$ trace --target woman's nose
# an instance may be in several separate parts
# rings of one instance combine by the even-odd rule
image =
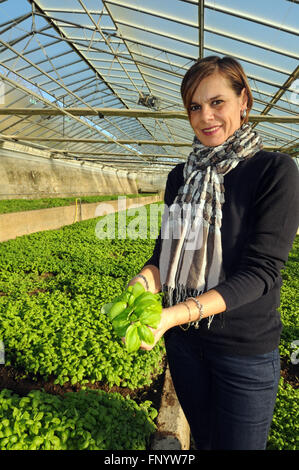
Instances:
[[[211,121],[214,117],[213,109],[209,106],[203,106],[201,116],[203,121]]]

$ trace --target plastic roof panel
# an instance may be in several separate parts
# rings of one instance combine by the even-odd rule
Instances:
[[[263,117],[264,121],[252,123],[262,135],[266,147],[273,150],[282,150],[298,156],[299,140],[298,112],[299,96],[299,39],[299,4],[285,0],[254,0],[250,2],[235,0],[205,0],[63,0],[18,0],[17,12],[13,1],[7,0],[0,3],[0,110],[6,108],[11,114],[0,114],[0,139],[15,140],[49,150],[59,157],[93,160],[114,166],[137,167],[136,159],[142,168],[168,172],[173,162],[184,161],[190,150],[193,134],[187,119],[182,119],[184,111],[180,94],[180,86],[183,75],[200,55],[232,55],[239,60],[248,75],[254,98],[254,104],[251,115]],[[49,115],[32,115],[34,110],[46,109]],[[71,115],[71,109],[82,108],[82,115]],[[133,111],[131,117],[123,116],[123,110]],[[106,110],[115,110],[116,116],[106,114]],[[162,112],[177,113],[165,117]],[[129,163],[129,155],[134,159],[135,164]],[[155,115],[144,116],[145,110]],[[284,123],[283,118],[294,119]]]

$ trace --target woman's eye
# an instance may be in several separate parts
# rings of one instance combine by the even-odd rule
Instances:
[[[216,100],[212,102],[212,104],[217,106],[218,105],[222,103],[224,101],[222,100]]]
[[[190,111],[196,111],[200,109],[200,105],[191,105],[190,107]]]

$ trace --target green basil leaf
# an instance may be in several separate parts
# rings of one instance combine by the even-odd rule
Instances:
[[[132,286],[132,293],[135,298],[135,299],[145,292],[145,289],[141,283],[137,282]]]
[[[122,312],[126,309],[127,305],[128,304],[124,301],[121,301],[114,303],[109,312],[109,316],[111,320],[112,320]]]
[[[119,301],[123,301],[127,303],[129,305],[133,304],[133,303],[135,299],[134,295],[127,289],[127,290],[122,293],[116,300]]]
[[[155,340],[153,332],[145,325],[141,325],[139,326],[138,327],[138,333],[141,340],[142,342],[143,340],[146,344],[153,345]]]
[[[130,315],[130,320],[131,322],[135,322],[138,321],[138,316],[133,313]]]
[[[137,308],[134,311],[135,315],[139,316],[138,317],[138,318],[144,313],[152,313],[161,314],[162,310],[162,305],[157,302],[152,303],[154,302],[148,303],[144,302],[144,304],[142,304]]]
[[[125,311],[122,312],[112,320],[112,324],[115,329],[115,327],[117,328],[121,327],[128,323],[130,323],[128,316],[128,313]]]
[[[141,342],[140,338],[139,338],[137,326],[135,324],[131,324],[128,328],[125,336],[126,346],[128,352],[134,352],[138,350],[140,346]]]
[[[134,303],[134,311],[137,315],[137,311],[140,312],[148,307],[154,307],[157,303],[158,302],[148,299],[141,302],[136,305]]]
[[[121,326],[118,326],[114,327],[115,333],[121,338],[125,337],[126,333],[127,330],[130,325],[130,322],[127,322],[127,323]]]
[[[159,312],[151,311],[145,311],[139,316],[139,320],[142,324],[147,325],[153,328],[157,328],[159,325],[161,319],[161,315]]]
[[[149,292],[145,292],[141,294],[135,299],[134,305],[137,306],[135,307],[139,306],[139,304],[146,300],[157,301],[156,297],[153,293]]]
[[[101,313],[108,314],[110,310],[113,305],[113,302],[109,303],[108,303],[102,306],[101,311]]]
[[[127,292],[127,300],[128,306],[132,306],[134,304],[135,298],[133,294],[134,293]]]

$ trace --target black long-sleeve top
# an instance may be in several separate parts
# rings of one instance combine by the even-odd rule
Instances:
[[[285,154],[267,152],[262,150],[249,159],[240,162],[237,167],[224,176],[225,200],[222,209],[223,216],[221,230],[223,257],[223,267],[226,279],[214,288],[223,296],[227,308],[224,313],[215,315],[209,329],[206,319],[202,320],[198,331],[192,327],[186,332],[192,341],[208,342],[224,353],[230,353],[246,355],[266,353],[276,348],[279,344],[282,326],[278,309],[280,302],[280,290],[282,283],[281,272],[288,258],[299,225],[299,179],[297,166],[291,157]],[[179,188],[183,183],[183,162],[170,171],[166,185],[164,203],[170,206],[174,200]],[[145,265],[151,264],[159,267],[159,259],[161,244],[161,239],[159,234],[152,256]]]

